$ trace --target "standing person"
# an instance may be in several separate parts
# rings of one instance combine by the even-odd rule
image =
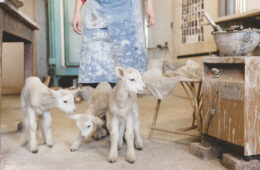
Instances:
[[[142,73],[146,70],[147,61],[146,53],[143,29],[142,15],[141,12],[140,0],[86,0],[86,9],[84,19],[83,31],[81,25],[81,16],[80,12],[85,0],[76,0],[73,24],[74,31],[79,34],[83,34],[79,73],[79,84],[89,83],[110,82],[116,82],[117,80],[115,73],[115,66],[130,67],[134,67]],[[153,25],[155,21],[155,16],[153,8],[152,0],[146,0],[146,12],[147,26],[149,27]]]

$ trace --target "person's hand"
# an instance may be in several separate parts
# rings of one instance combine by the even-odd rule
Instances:
[[[74,16],[72,24],[73,26],[74,31],[79,34],[82,34],[81,25],[81,16],[79,12],[76,12]]]
[[[150,2],[148,1],[146,9],[146,14],[147,26],[150,27],[155,24],[155,18],[156,18],[152,3],[150,0]]]

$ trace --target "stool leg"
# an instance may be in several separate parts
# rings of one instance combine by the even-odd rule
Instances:
[[[152,123],[150,130],[149,136],[148,139],[151,139],[153,135],[153,128],[155,127],[158,115],[160,107],[161,99],[158,99],[157,101],[157,105],[156,106],[154,115]]]
[[[194,83],[191,83],[193,97],[195,109],[195,113],[197,122],[198,129],[200,134],[200,138],[202,141],[202,130],[201,126],[202,122],[201,120],[201,116],[199,112],[199,108],[197,98],[196,92],[195,88]]]
[[[193,118],[192,123],[192,127],[195,126],[195,122],[196,118],[195,112],[193,112]]]

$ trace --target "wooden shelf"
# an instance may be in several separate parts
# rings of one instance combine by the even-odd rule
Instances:
[[[260,10],[253,10],[248,12],[237,14],[231,15],[217,18],[215,21],[217,24],[226,22],[231,21],[233,21],[247,18],[252,17],[260,16]]]
[[[245,58],[247,57],[242,56],[244,57],[219,57],[215,56],[217,57],[203,57],[202,59],[203,63],[221,63],[225,64],[232,63],[237,63],[237,64],[241,63],[245,63]]]
[[[220,24],[227,22],[233,21],[237,21],[243,19],[254,17],[256,17],[259,21],[260,19],[260,10],[253,10],[248,12],[242,13],[231,15],[220,17],[214,20],[215,23]],[[203,25],[209,25],[209,22],[205,21]]]

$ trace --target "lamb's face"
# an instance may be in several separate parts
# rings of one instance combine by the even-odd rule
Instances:
[[[86,138],[87,138],[92,135],[92,134],[95,129],[95,125],[98,126],[102,126],[104,122],[102,120],[95,116],[88,114],[76,114],[69,117],[75,120],[76,120],[77,127],[79,128],[81,135],[82,136]]]
[[[88,138],[92,132],[94,128],[94,125],[92,121],[90,120],[77,120],[77,127],[79,128],[81,135],[82,136],[86,138]]]
[[[61,89],[56,92],[56,96],[57,104],[59,108],[60,109],[66,113],[69,114],[73,113],[75,110],[75,106],[73,94],[68,91],[68,90]]]
[[[120,67],[116,67],[116,72],[118,77],[125,81],[126,81],[126,86],[127,90],[128,90],[135,93],[143,93],[145,90],[145,85],[142,79],[142,77],[140,73],[135,69],[131,67],[130,67],[126,69]]]

